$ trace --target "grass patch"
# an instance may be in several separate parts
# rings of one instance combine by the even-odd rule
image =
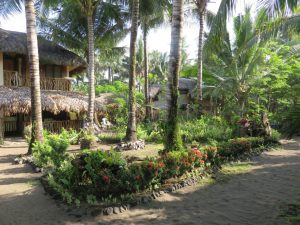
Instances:
[[[120,153],[125,157],[129,158],[132,157],[136,157],[142,160],[147,158],[148,157],[157,157],[158,155],[158,151],[162,149],[163,149],[163,144],[146,144],[145,148],[144,149],[136,150],[124,151]]]
[[[39,185],[40,183],[40,181],[38,180],[31,180],[27,182],[27,186],[28,185],[31,187],[35,187]]]
[[[300,224],[300,201],[298,200],[297,202],[289,203],[286,206],[282,207],[280,217],[284,217],[289,223],[290,224],[294,225],[295,224]]]
[[[252,164],[248,162],[234,162],[236,163],[228,164],[224,165],[221,170],[214,175],[212,176],[218,184],[219,183],[225,183],[229,181],[233,175],[244,174],[242,173],[247,173],[251,170]]]

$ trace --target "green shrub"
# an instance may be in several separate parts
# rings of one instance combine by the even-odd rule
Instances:
[[[246,154],[246,155],[250,155],[258,152],[257,151],[257,150],[261,151],[261,149],[265,147],[265,139],[261,137],[242,137],[244,138],[239,138],[231,139],[227,142],[222,144],[220,148],[219,153],[222,157],[225,157],[229,159],[236,159]]]
[[[47,143],[46,142],[44,143],[37,142],[33,144],[32,152],[33,157],[33,161],[35,165],[41,168],[45,168],[51,166],[50,162],[51,163],[52,162],[51,158],[53,151],[52,147]]]
[[[266,142],[271,144],[273,143],[277,144],[275,143],[279,143],[279,141],[281,138],[281,133],[274,129],[272,129],[271,137],[267,137],[265,140]]]
[[[181,132],[184,142],[189,143],[193,142],[194,141],[203,142],[207,142],[206,143],[212,140],[219,141],[225,141],[231,138],[232,136],[232,130],[226,121],[220,117],[211,117],[205,116],[207,117],[202,117],[201,119],[197,119],[186,121],[184,121],[180,123],[181,127]]]
[[[137,135],[139,139],[142,139],[146,141],[146,142],[161,143],[163,142],[164,132],[162,128],[161,122],[159,121],[160,122],[155,122],[139,124],[137,128]]]
[[[44,168],[52,167],[56,168],[60,167],[62,161],[64,161],[68,156],[66,152],[67,149],[69,145],[69,141],[67,138],[66,133],[63,133],[59,134],[46,134],[44,143],[40,143],[38,142],[33,144],[33,149],[34,164],[39,167]]]

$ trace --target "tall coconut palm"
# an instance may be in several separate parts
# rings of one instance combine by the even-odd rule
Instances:
[[[139,0],[133,0],[132,3],[131,25],[130,49],[129,75],[129,89],[128,110],[128,121],[126,135],[126,140],[131,142],[135,142],[137,140],[136,127],[136,99],[135,92],[136,84],[135,79],[136,81],[136,51],[137,33],[138,29],[139,7]]]
[[[197,91],[198,89],[197,95],[199,111],[199,114],[203,113],[202,112],[202,107],[203,93],[202,89],[203,85],[203,48],[204,28],[205,16],[207,9],[207,4],[208,0],[194,0],[195,3],[197,7],[197,11],[199,18],[199,23],[198,52],[198,67],[197,86]]]
[[[59,16],[51,21],[41,17],[41,24],[53,31],[51,36],[57,41],[58,37],[62,37],[65,45],[75,48],[81,48],[86,50],[83,54],[87,55],[88,66],[89,90],[89,103],[87,119],[89,123],[89,128],[93,131],[95,116],[94,108],[95,94],[95,42],[96,44],[97,50],[101,49],[101,44],[103,44],[103,40],[108,41],[114,40],[117,38],[107,38],[112,36],[108,35],[119,29],[120,24],[124,24],[124,20],[120,21],[120,16],[115,15],[121,12],[117,4],[119,1],[86,0],[61,0],[63,1],[53,0],[44,0],[45,9],[48,9],[47,13],[52,10]],[[55,1],[59,7],[55,7]],[[119,38],[119,34],[114,35]],[[127,33],[126,29],[123,33]]]
[[[32,150],[32,144],[36,141],[43,142],[43,131],[42,116],[41,103],[40,80],[39,66],[38,43],[36,29],[36,21],[35,4],[35,0],[8,0],[1,8],[1,15],[6,15],[14,13],[21,10],[22,3],[24,2],[25,6],[26,21],[27,35],[27,46],[29,65],[30,69],[31,85],[31,107],[32,127],[32,131],[31,140],[29,145],[28,154],[31,154]]]
[[[143,64],[144,72],[144,81],[145,79],[144,86],[145,101],[146,109],[146,120],[149,120],[151,116],[151,109],[149,106],[150,102],[149,95],[149,79],[148,75],[149,71],[148,60],[148,43],[147,39],[150,29],[154,28],[160,25],[164,22],[164,13],[167,6],[168,8],[168,1],[163,0],[141,0],[140,13],[141,26],[143,35],[143,58],[144,66]]]
[[[34,5],[35,1],[33,0],[25,0],[26,23],[27,33],[27,44],[29,64],[30,69],[31,83],[31,105],[32,127],[32,135],[29,147],[28,154],[31,154],[31,150],[32,144],[36,141],[43,142],[43,128],[42,119],[41,100],[40,83],[39,62],[38,47],[38,43],[36,29],[36,17]]]
[[[183,0],[173,0],[173,6],[171,32],[171,38],[170,55],[169,64],[168,87],[168,91],[167,102],[168,106],[167,113],[167,120],[165,132],[165,139],[164,146],[166,151],[176,150],[180,150],[182,147],[182,142],[180,134],[179,126],[178,121],[178,86],[179,74],[181,58],[182,37],[183,23]]]

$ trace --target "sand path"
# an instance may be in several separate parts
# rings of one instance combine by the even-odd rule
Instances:
[[[175,193],[166,195],[148,205],[135,208],[125,213],[106,217],[91,217],[82,210],[69,210],[64,205],[60,205],[45,193],[38,181],[39,174],[34,174],[28,165],[15,165],[11,163],[15,156],[26,151],[26,147],[23,142],[8,142],[0,148],[0,225],[29,225],[94,224],[146,224],[205,225],[267,225],[286,224],[278,217],[280,205],[292,200],[299,194],[300,182],[300,138],[283,142],[283,149],[265,153],[253,160],[253,165],[248,173],[231,176],[229,181],[203,187],[193,187],[185,188]]]

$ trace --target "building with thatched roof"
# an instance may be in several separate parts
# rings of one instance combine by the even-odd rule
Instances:
[[[195,97],[195,90],[197,85],[197,81],[194,79],[183,78],[179,78],[179,81],[178,88],[180,96],[179,97],[179,105],[183,105],[190,104]],[[166,98],[167,92],[165,87],[161,85],[151,85],[149,89],[149,96],[151,101],[154,105],[154,107],[161,109],[166,109]]]
[[[184,110],[187,110],[192,103],[196,101],[197,95],[197,81],[196,79],[188,78],[179,78],[178,86],[179,96],[178,100],[179,104],[179,107]],[[152,113],[157,114],[158,114],[160,110],[166,110],[167,108],[167,93],[166,86],[158,85],[154,85],[149,87],[149,95],[151,103],[153,107]],[[210,111],[211,105],[210,100],[205,98],[203,101],[204,109],[206,111]],[[204,85],[203,87],[204,89],[208,87]],[[158,117],[154,115],[153,117]]]
[[[62,127],[77,129],[81,127],[83,116],[88,109],[88,98],[80,93],[72,92],[72,80],[71,76],[82,71],[86,68],[86,63],[81,57],[66,49],[39,36],[38,43],[40,65],[41,95],[44,127],[49,130],[55,132],[59,131]],[[0,121],[2,121],[2,126],[6,134],[19,132],[20,134],[26,125],[30,124],[31,103],[30,88],[30,79],[28,59],[26,34],[17,32],[0,29]],[[102,105],[100,101],[96,101],[96,110],[102,110]]]
[[[71,90],[71,81],[69,77],[75,73],[80,72],[85,69],[86,65],[85,61],[81,57],[70,51],[39,36],[38,41],[40,64],[41,88],[45,90]],[[27,43],[26,34],[24,33],[17,32],[0,29],[0,86],[6,86],[10,87],[14,86],[30,86],[30,81],[27,51]]]

